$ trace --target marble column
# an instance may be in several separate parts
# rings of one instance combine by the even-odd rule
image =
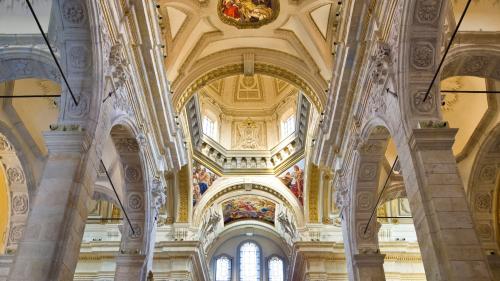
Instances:
[[[355,254],[353,257],[353,266],[358,280],[384,281],[386,280],[383,266],[384,260],[385,255],[376,253],[372,253],[370,254]]]
[[[452,151],[452,147],[457,129],[441,128],[425,128],[423,129],[414,129],[409,142],[409,154],[405,153],[404,148],[400,155],[408,198],[409,199],[427,278],[427,280],[444,280],[448,281],[459,280],[471,280],[480,281],[493,280],[486,258],[481,248],[468,205],[463,185],[457,167],[455,157]]]
[[[141,281],[146,280],[146,276],[147,272],[145,272],[145,266],[146,256],[138,254],[122,254],[116,257],[116,265],[115,280],[120,281]]]
[[[84,133],[79,131],[53,131],[44,133],[45,140],[48,150],[48,155],[40,183],[38,187],[23,237],[18,247],[17,255],[8,280],[13,281],[56,281],[72,280],[79,254],[80,245],[84,230],[87,213],[86,203],[89,197],[91,186],[83,186],[82,166],[84,154]]]

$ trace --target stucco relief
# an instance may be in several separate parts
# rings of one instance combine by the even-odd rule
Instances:
[[[418,23],[425,24],[435,23],[438,18],[440,11],[441,1],[435,0],[419,0],[421,1],[416,1],[415,17]]]
[[[12,243],[18,243],[22,237],[23,234],[25,229],[25,225],[23,224],[13,224],[10,229],[9,236],[9,242]]]
[[[140,168],[136,166],[127,166],[125,169],[125,178],[128,183],[139,183],[142,178],[142,176]]]
[[[466,59],[463,64],[462,66],[464,74],[467,75],[476,76],[480,76],[484,77],[487,72],[489,64],[491,60],[492,59],[485,56],[473,56],[471,57]]]
[[[360,167],[358,176],[360,180],[375,180],[377,173],[377,167],[378,169],[377,163],[362,163]]]
[[[25,177],[21,169],[16,167],[8,167],[6,171],[7,177],[10,184],[20,184],[25,183]]]
[[[3,152],[10,151],[12,148],[10,144],[6,138],[4,136],[0,135],[0,152]]]
[[[485,165],[481,168],[480,172],[479,177],[480,182],[486,182],[490,183],[494,181],[496,178],[496,166],[493,164],[488,164],[490,165]]]
[[[479,237],[482,241],[490,241],[493,237],[493,233],[492,228],[490,224],[482,223],[477,226],[477,230]]]
[[[414,109],[419,113],[427,113],[432,112],[435,107],[435,99],[434,95],[431,91],[427,97],[427,99],[425,99],[426,92],[422,91],[418,91],[413,94],[413,102],[412,104]]]
[[[420,70],[424,69],[426,70],[433,66],[434,62],[435,53],[434,48],[432,44],[428,42],[414,42],[411,53],[411,65],[416,69]]]
[[[62,12],[64,20],[69,23],[74,24],[81,24],[85,19],[85,9],[83,5],[80,1],[70,0],[68,0],[63,3],[62,8]]]
[[[69,64],[73,69],[78,70],[84,70],[88,68],[90,64],[90,55],[87,49],[83,46],[73,46],[69,48],[68,55]]]
[[[135,138],[115,138],[114,141],[115,146],[119,153],[137,153],[139,150],[139,146]]]
[[[22,215],[27,213],[28,209],[28,199],[27,194],[14,194],[12,197],[11,203],[12,209],[12,213],[15,215]]]
[[[373,63],[373,68],[371,74],[372,80],[373,78],[374,83],[381,85],[384,83],[389,71],[389,66],[392,61],[391,54],[391,50],[390,46],[386,43],[381,41],[378,41],[375,46],[374,54],[370,57]]]
[[[374,193],[365,191],[366,192],[359,192],[357,195],[357,200],[356,204],[357,210],[361,211],[370,210],[373,204],[373,194]]]
[[[133,210],[138,210],[142,209],[143,205],[143,199],[141,195],[137,193],[133,193],[128,196],[128,206]]]
[[[89,93],[83,92],[75,97],[78,102],[78,105],[75,104],[73,100],[69,100],[68,109],[68,117],[78,119],[84,118],[88,113],[90,108],[88,94]]]
[[[141,238],[143,234],[143,229],[141,225],[137,224],[132,224],[133,230],[132,232],[132,228],[128,227],[128,237],[133,240]]]
[[[484,192],[482,193],[477,193],[475,197],[475,208],[477,211],[484,212],[489,212],[491,209],[492,198],[490,193]]]

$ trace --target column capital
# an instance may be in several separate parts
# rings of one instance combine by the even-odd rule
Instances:
[[[355,254],[353,257],[353,262],[354,266],[379,266],[383,264],[384,262],[385,254],[375,253],[372,253],[368,254]]]
[[[459,129],[453,128],[421,128],[419,129],[413,129],[412,135],[410,137],[409,143],[411,148],[417,150],[451,150],[452,147],[455,141],[455,136]]]
[[[79,153],[85,151],[88,147],[89,141],[86,140],[86,136],[85,132],[81,131],[48,131],[43,133],[44,139],[49,153],[74,152]]]

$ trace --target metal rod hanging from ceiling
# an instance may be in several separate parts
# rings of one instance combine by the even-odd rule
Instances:
[[[477,93],[494,94],[499,94],[500,92],[500,91],[481,90],[480,90],[442,90],[439,92],[444,93]]]
[[[0,96],[0,99],[5,99],[26,98],[40,98],[55,97],[59,97],[62,95],[17,95],[15,96]]]
[[[401,219],[412,218],[412,216],[377,216],[378,219]]]
[[[55,54],[41,25],[35,12],[34,11],[32,6],[29,0],[25,0],[35,20],[39,30],[44,39],[47,46],[56,64],[65,83],[67,87],[76,106],[78,106],[78,102],[75,97],[71,88],[63,71]]]
[[[131,229],[133,234],[135,235],[135,231],[133,227],[126,211],[124,207],[116,190],[112,181],[105,165],[102,159],[101,158],[100,162],[104,169],[105,173],[118,201],[121,208],[126,218]]]
[[[424,97],[423,102],[425,102],[428,97],[438,75],[440,71],[451,46],[460,26],[465,15],[472,0],[468,0],[468,1],[461,16],[457,25],[448,43],[447,47],[443,56],[436,71],[430,84]]]
[[[399,156],[396,156],[395,160],[394,161],[388,174],[383,187],[379,195],[376,203],[372,211],[368,221],[366,225],[364,230],[364,234],[366,234],[368,227],[375,213],[380,202],[382,196],[387,186],[387,184],[393,171],[396,164]]]

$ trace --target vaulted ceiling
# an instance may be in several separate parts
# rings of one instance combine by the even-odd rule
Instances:
[[[340,16],[341,1],[311,0],[279,1],[279,12],[275,20],[265,25],[254,28],[242,28],[224,23],[218,13],[218,5],[220,0],[159,0],[159,16],[165,41],[165,61],[168,79],[172,82],[174,97],[187,88],[186,84],[199,77],[206,72],[229,63],[236,57],[245,67],[244,71],[253,73],[253,63],[257,64],[262,57],[267,57],[269,61],[280,60],[282,64],[298,66],[295,74],[300,76],[299,70],[303,71],[303,76],[310,75],[317,79],[317,85],[312,85],[316,92],[323,92],[332,74],[333,64],[332,51],[337,31],[337,27]],[[187,82],[181,81],[194,73],[198,73],[196,77],[189,78]],[[250,66],[248,71],[247,62]]]

